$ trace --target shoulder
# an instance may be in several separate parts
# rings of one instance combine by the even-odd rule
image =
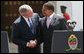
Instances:
[[[33,16],[35,16],[39,17],[39,14],[37,13],[33,13]]]
[[[15,24],[19,24],[21,21],[21,16],[20,16],[13,22]]]
[[[59,15],[55,14],[54,17],[55,19],[56,17],[56,19],[61,21],[62,20],[67,20],[65,18]]]
[[[60,22],[65,21],[67,20],[63,17],[58,19]]]
[[[32,19],[33,18],[34,19],[38,19],[39,21],[40,15],[39,17],[38,13],[33,13]]]
[[[47,19],[44,17],[39,20],[41,21],[45,21]]]

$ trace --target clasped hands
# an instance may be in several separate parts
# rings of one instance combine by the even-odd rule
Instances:
[[[34,48],[37,44],[38,43],[34,40],[30,40],[28,43],[27,47],[32,48]]]

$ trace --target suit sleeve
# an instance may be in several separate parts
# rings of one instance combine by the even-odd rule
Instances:
[[[37,40],[38,44],[41,44],[43,41],[43,32],[41,26],[41,22],[39,20],[38,31],[38,39]]]
[[[20,39],[20,33],[21,35],[19,27],[14,23],[13,22],[12,29],[12,39],[13,43],[24,46],[26,46],[27,42]]]
[[[60,20],[60,22],[61,24],[60,23],[61,30],[67,30],[68,28],[66,20],[64,18]]]
[[[42,43],[42,38],[41,33],[41,29],[40,24],[41,26],[40,21],[40,16],[38,15],[37,19],[38,23],[37,30],[37,38],[36,39],[38,44]]]

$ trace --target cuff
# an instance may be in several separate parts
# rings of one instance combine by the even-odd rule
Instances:
[[[26,46],[30,45],[29,44],[29,42],[27,42]]]

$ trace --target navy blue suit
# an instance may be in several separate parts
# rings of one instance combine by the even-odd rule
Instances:
[[[40,37],[38,33],[38,28],[39,18],[38,14],[34,13],[33,17],[32,15],[32,20],[34,28],[36,32],[37,33],[33,34],[25,20],[21,15],[19,18],[14,21],[12,28],[12,39],[13,43],[17,44],[18,46],[19,52],[22,53],[33,53],[31,52],[36,53],[40,53]],[[32,48],[26,47],[27,42],[29,42],[31,40],[35,40],[36,39],[38,44],[37,45],[35,48]]]
[[[44,43],[43,48],[43,52],[46,53],[51,53],[51,51],[52,39],[53,31],[56,30],[67,30],[67,25],[65,19],[61,17],[56,15],[55,13],[53,17],[53,19],[52,17],[48,30],[46,24],[47,18],[45,17],[40,20],[40,35],[42,35],[41,38]]]

